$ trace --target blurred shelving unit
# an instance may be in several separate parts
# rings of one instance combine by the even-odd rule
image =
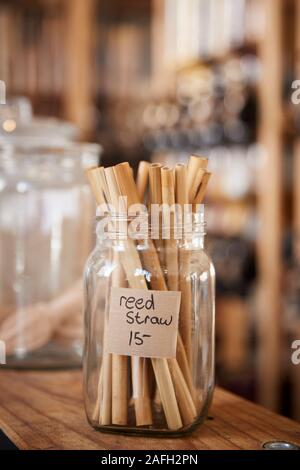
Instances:
[[[300,234],[300,187],[298,179],[300,172],[300,125],[299,110],[297,116],[297,135],[295,139],[294,150],[294,174],[293,186],[294,192],[294,229],[295,233]],[[300,0],[295,0],[295,6],[296,4],[295,13],[295,51],[294,58],[295,56],[294,67],[294,75],[295,79],[300,80],[300,27],[299,29],[300,21]],[[299,260],[300,258],[300,253],[295,252],[295,254]]]
[[[65,46],[66,50],[65,63],[64,91],[63,94],[64,114],[66,118],[77,124],[83,136],[88,137],[91,132],[93,125],[92,105],[93,101],[92,90],[93,77],[91,73],[91,63],[93,40],[93,25],[95,10],[96,9],[95,0],[64,0],[63,6],[65,10]]]
[[[300,339],[300,317],[299,313],[300,299],[300,291],[299,287],[300,279],[300,187],[299,183],[300,169],[300,104],[293,107],[295,111],[295,129],[296,133],[294,141],[293,178],[293,231],[294,235],[293,252],[294,262],[296,266],[292,280],[296,285],[293,290],[294,294],[292,300],[293,305],[296,311],[292,319],[291,338],[291,342]],[[295,33],[294,38],[294,80],[300,80],[300,0],[295,0],[295,4],[294,17],[295,25],[294,29]],[[291,364],[290,369],[292,388],[292,411],[294,418],[300,421],[300,377],[299,366]]]
[[[32,0],[14,1],[0,0],[0,78],[6,81],[9,93],[29,96],[37,113],[60,116],[75,122],[81,130],[82,137],[100,140],[105,149],[105,163],[129,158],[134,165],[140,158],[172,162],[185,159],[188,153],[208,153],[215,177],[208,195],[208,225],[210,229],[210,245],[219,272],[218,319],[219,353],[218,360],[221,372],[233,377],[246,376],[249,383],[256,383],[256,397],[264,406],[280,411],[282,381],[289,366],[289,359],[283,360],[287,348],[282,297],[284,219],[283,215],[286,116],[284,112],[283,88],[285,83],[284,18],[283,11],[289,6],[295,14],[295,50],[294,76],[300,80],[300,0],[125,0]],[[299,182],[300,166],[299,115],[298,111],[298,137],[292,139],[294,152],[293,221],[295,232],[300,234],[300,197]],[[300,393],[299,372],[295,368],[291,370],[294,397]],[[294,398],[294,414],[300,419],[298,400]],[[245,390],[238,380],[236,391]],[[300,253],[293,248],[300,264]]]
[[[256,129],[246,144],[247,139],[239,143],[228,137],[221,143],[211,145],[202,140],[198,147],[211,155],[211,163],[216,163],[214,170],[215,179],[209,195],[209,225],[213,232],[222,238],[214,246],[215,255],[221,251],[220,266],[226,264],[227,274],[219,270],[219,277],[226,279],[233,264],[234,252],[226,257],[230,244],[224,243],[224,237],[229,241],[230,232],[242,240],[246,233],[255,246],[255,261],[257,274],[255,296],[251,295],[254,306],[241,292],[237,282],[227,296],[219,292],[218,318],[220,342],[218,350],[221,369],[234,373],[235,368],[241,373],[247,362],[247,348],[255,352],[256,399],[266,407],[279,411],[288,400],[282,393],[285,383],[289,382],[294,405],[294,416],[299,416],[299,370],[294,365],[289,378],[291,339],[299,337],[299,316],[300,300],[298,284],[298,296],[292,307],[296,310],[292,332],[288,332],[288,314],[284,300],[286,293],[283,288],[287,282],[285,268],[284,243],[290,224],[294,223],[295,241],[294,246],[295,258],[299,257],[300,199],[299,194],[299,138],[294,139],[295,132],[289,113],[292,89],[285,89],[290,80],[289,55],[297,59],[293,77],[299,79],[299,14],[300,6],[298,0],[264,0],[258,1],[234,2],[234,20],[223,8],[228,8],[230,2],[208,2],[194,2],[197,8],[201,6],[207,33],[201,44],[202,50],[193,49],[193,25],[180,33],[180,20],[175,23],[180,40],[173,37],[170,56],[178,64],[177,77],[194,74],[194,80],[206,77],[206,85],[214,73],[222,83],[222,76],[215,70],[234,62],[234,58],[243,61],[244,57],[257,59],[248,62],[248,69],[254,71],[256,63],[258,70],[254,83],[246,86],[246,92],[251,88],[257,104],[257,111],[251,119]],[[238,159],[231,158],[228,174],[226,168],[227,154],[249,145],[251,141],[259,144],[255,170],[249,166],[245,175]],[[289,205],[290,198],[288,169],[290,165],[289,148],[293,140],[294,158],[294,184],[293,195],[294,218],[292,223]],[[231,193],[230,186],[238,191],[247,185],[243,178],[250,174],[248,197]],[[224,22],[237,21],[232,38],[222,23],[222,17]],[[178,13],[183,23],[189,7],[182,2]],[[250,26],[244,23],[243,9],[247,8]],[[225,164],[218,169],[216,155],[217,151]],[[251,346],[251,329],[255,333],[256,347]],[[196,59],[185,57],[185,52],[195,51]],[[193,87],[193,79],[182,84],[188,90]],[[296,112],[296,132],[299,136],[299,113]],[[210,36],[209,24],[211,17],[215,23]],[[254,161],[244,151],[244,162]],[[177,61],[174,55],[179,41],[180,46]],[[217,99],[213,106],[216,111],[220,103]],[[167,156],[168,161],[172,161],[172,149]],[[199,123],[199,128],[205,128],[205,120]],[[296,47],[293,51],[293,34],[295,34]],[[226,134],[226,123],[221,122]],[[218,115],[214,121],[219,125]],[[237,257],[243,258],[240,250]],[[294,277],[300,272],[297,268]],[[159,151],[158,160],[163,152]],[[182,147],[190,140],[186,139]],[[179,151],[176,158],[180,158]]]
[[[153,157],[160,161],[164,155],[168,163],[186,157],[186,153],[204,153],[209,155],[210,163],[214,176],[208,195],[207,213],[209,237],[209,247],[216,265],[218,278],[217,330],[218,336],[217,360],[219,380],[225,385],[230,386],[253,397],[253,385],[256,375],[260,376],[259,361],[254,357],[253,338],[256,331],[261,331],[263,321],[262,306],[259,302],[254,288],[255,264],[259,269],[260,286],[263,280],[262,273],[263,260],[255,258],[255,248],[260,220],[265,217],[263,204],[256,183],[260,168],[262,152],[257,140],[262,124],[258,111],[260,107],[259,80],[266,58],[261,56],[260,40],[265,4],[256,1],[238,2],[199,1],[185,2],[179,0],[175,2],[166,1],[164,10],[158,4],[156,23],[169,32],[165,41],[165,48],[160,49],[158,61],[161,76],[166,69],[169,86],[165,86],[165,81],[161,80],[161,89],[157,90],[145,116],[148,134],[147,145],[158,148]],[[174,115],[176,121],[176,111],[180,116],[172,127],[164,118],[164,114]],[[257,396],[263,401],[262,392],[268,385],[262,379],[259,383]],[[273,247],[273,255],[278,258],[278,247]],[[263,346],[259,346],[260,355],[264,356],[265,352]],[[275,404],[269,401],[265,405],[275,408]],[[158,120],[156,129],[151,121]],[[265,344],[262,338],[258,345]],[[279,381],[276,368],[274,374]],[[275,317],[276,329],[279,324]],[[260,256],[265,260],[264,252]]]
[[[13,95],[23,95],[29,97],[36,113],[57,116],[69,119],[79,126],[83,137],[88,136],[93,125],[91,117],[92,102],[91,85],[91,56],[95,0],[30,0],[14,1],[0,0],[0,76],[6,82],[8,94]]]
[[[25,95],[30,98],[37,112],[55,115],[62,115],[62,106],[64,86],[64,73],[65,49],[61,39],[64,29],[64,4],[59,1],[34,2],[34,1],[21,2],[0,0],[0,72],[2,79],[6,82],[8,93],[15,95]]]

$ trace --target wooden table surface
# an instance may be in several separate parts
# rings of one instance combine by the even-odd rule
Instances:
[[[142,450],[186,450],[261,449],[265,441],[280,440],[288,441],[300,445],[300,424],[273,413],[221,389],[216,389],[212,406],[209,414],[211,418],[190,435],[182,438],[147,438],[101,433],[90,427],[86,420],[82,398],[81,371],[55,372],[32,372],[10,371],[1,369],[0,374],[0,427],[19,449],[92,449],[123,450],[127,449]]]

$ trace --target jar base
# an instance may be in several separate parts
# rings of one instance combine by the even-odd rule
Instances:
[[[98,426],[94,423],[90,421],[90,424],[96,431],[106,433],[113,434],[117,434],[133,436],[145,436],[161,438],[167,438],[174,437],[172,438],[181,437],[193,433],[198,427],[202,425],[208,415],[206,413],[200,416],[193,424],[175,431],[164,429],[160,430],[142,427],[143,428],[127,428],[120,426]]]
[[[70,348],[58,347],[57,344],[49,343],[48,345],[34,352],[27,352],[20,354],[15,354],[7,357],[7,361],[4,367],[13,369],[50,370],[57,370],[81,368],[82,362],[81,352],[77,347]]]

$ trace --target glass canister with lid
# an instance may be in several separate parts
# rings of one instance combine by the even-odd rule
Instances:
[[[99,162],[100,146],[93,144],[66,143],[59,145],[31,145],[28,139],[26,145],[6,143],[0,147],[0,339],[6,347],[6,366],[26,368],[49,368],[78,366],[81,362],[82,340],[82,298],[81,273],[92,243],[92,224],[94,205],[84,174],[84,169]]]

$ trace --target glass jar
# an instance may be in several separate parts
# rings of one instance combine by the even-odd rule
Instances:
[[[0,339],[6,346],[6,366],[22,368],[53,368],[77,366],[81,364],[82,344],[82,286],[81,277],[84,264],[93,244],[93,222],[94,204],[84,173],[84,168],[97,164],[100,150],[99,145],[66,143],[62,146],[28,146],[22,147],[8,144],[0,147]]]
[[[97,219],[97,243],[86,264],[85,273],[85,309],[84,392],[86,412],[89,423],[98,430],[142,434],[177,435],[191,430],[205,419],[212,396],[214,384],[215,287],[215,273],[212,261],[204,249],[204,211],[194,215],[189,230],[177,238],[162,240],[147,225],[143,229],[130,218],[126,219],[114,216]]]

